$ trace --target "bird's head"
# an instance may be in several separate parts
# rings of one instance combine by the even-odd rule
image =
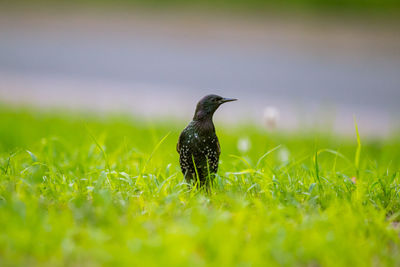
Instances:
[[[198,102],[193,120],[201,120],[209,118],[211,119],[214,113],[218,108],[220,105],[227,102],[235,101],[238,99],[228,98],[224,98],[220,96],[211,94],[204,97]]]

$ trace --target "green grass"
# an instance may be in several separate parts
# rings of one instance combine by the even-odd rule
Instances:
[[[339,137],[322,132],[270,133],[255,125],[217,126],[222,150],[220,170],[210,193],[188,189],[180,172],[175,147],[178,136],[185,123],[168,120],[143,120],[121,115],[100,116],[17,109],[0,106],[0,266],[157,266],[294,266],[400,266],[400,249],[399,229],[395,227],[400,216],[399,176],[400,156],[400,142],[398,138],[365,139],[359,127],[360,137]],[[238,138],[248,137],[253,145],[250,151],[243,154],[237,148]]]

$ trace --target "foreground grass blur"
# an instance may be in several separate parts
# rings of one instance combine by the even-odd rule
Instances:
[[[278,133],[272,134],[251,125],[217,127],[222,149],[220,170],[211,193],[188,190],[180,172],[175,147],[178,135],[184,124],[166,120],[150,121],[123,116],[98,117],[87,115],[44,112],[1,107],[0,115],[0,265],[51,266],[114,265],[139,266],[198,265],[283,265],[364,266],[375,265],[396,266],[400,265],[398,220],[400,200],[399,191],[400,142],[397,138],[382,140],[361,140],[361,147],[355,138],[344,138],[314,132],[285,134]],[[238,150],[237,143],[242,137],[252,143],[249,151]]]

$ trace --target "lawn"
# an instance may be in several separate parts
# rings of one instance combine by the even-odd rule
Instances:
[[[400,266],[399,212],[400,202],[399,190],[400,141],[395,135],[382,139],[367,139],[360,128],[360,136],[341,137],[315,130],[303,130],[289,133],[269,132],[260,125],[240,122],[236,125],[216,125],[222,151],[219,173],[210,192],[188,189],[180,172],[177,153],[175,148],[178,136],[186,122],[164,119],[141,119],[119,114],[99,115],[79,113],[71,114],[59,111],[43,111],[0,106],[0,266],[7,266],[279,266]],[[238,141],[247,138],[252,145],[248,151],[238,150]]]

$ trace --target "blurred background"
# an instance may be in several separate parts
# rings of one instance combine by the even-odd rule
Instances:
[[[148,117],[173,117],[187,121],[191,119],[197,102],[204,94],[215,93],[227,97],[239,97],[240,101],[224,106],[216,115],[216,120],[229,122],[251,121],[284,130],[316,128],[341,134],[354,134],[354,115],[363,135],[384,136],[394,132],[400,125],[400,0],[290,0],[286,1],[236,0],[174,0],[28,1],[0,1],[0,102],[7,105],[17,105],[70,110],[104,112],[117,111]]]

